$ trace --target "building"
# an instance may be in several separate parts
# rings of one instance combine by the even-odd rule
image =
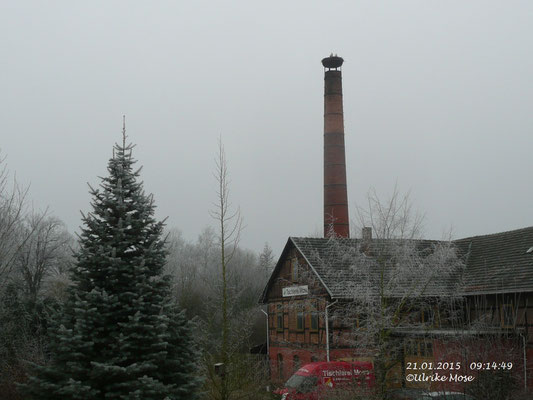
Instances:
[[[533,241],[533,227],[513,231],[461,239],[453,242],[465,266],[461,276],[455,277],[460,284],[457,288],[461,301],[458,309],[460,316],[453,321],[444,321],[443,316],[430,318],[433,322],[429,327],[425,319],[430,319],[426,310],[420,310],[419,323],[426,329],[403,332],[398,328],[398,333],[411,339],[410,351],[406,350],[403,362],[435,362],[439,360],[454,361],[450,348],[471,341],[479,344],[488,339],[493,347],[494,339],[507,341],[520,353],[524,351],[529,388],[533,383],[533,324],[533,255],[529,250]],[[350,359],[361,359],[356,343],[346,338],[352,329],[333,315],[354,300],[350,260],[335,260],[332,265],[323,260],[331,260],[335,251],[334,247],[340,245],[360,249],[364,239],[301,238],[290,236],[260,300],[268,306],[269,355],[274,379],[286,380],[299,365],[314,361]],[[514,361],[514,370],[523,372],[524,360],[521,353],[512,360],[507,355],[509,347],[504,347],[505,356],[497,358],[494,353],[470,362]],[[422,295],[429,299],[435,296],[437,291],[448,287],[448,283],[436,280],[434,287],[427,288]],[[435,241],[420,241],[419,246],[429,248]]]
[[[358,332],[364,331],[365,317],[353,311],[358,297],[353,295],[363,290],[373,291],[379,287],[379,273],[391,274],[395,265],[384,262],[384,269],[370,269],[364,277],[353,272],[366,263],[390,259],[391,239],[373,238],[371,228],[364,228],[360,239],[349,239],[341,73],[342,58],[333,55],[321,61],[325,69],[324,116],[324,238],[289,237],[261,298],[268,310],[268,350],[273,380],[284,381],[301,365],[313,361],[359,359],[373,359],[358,346]],[[479,376],[480,370],[509,370],[528,387],[533,387],[533,227],[513,231],[461,239],[451,243],[425,240],[408,240],[402,242],[428,271],[435,266],[435,252],[449,250],[454,253],[457,266],[446,273],[430,275],[417,297],[419,301],[412,308],[402,303],[398,310],[408,309],[406,317],[411,323],[407,325],[397,324],[390,331],[400,345],[394,368],[389,373],[392,386],[406,385],[405,377],[409,366],[460,362],[464,375]],[[385,296],[392,302],[407,298],[415,275],[410,281],[400,282]],[[440,301],[451,293],[454,297],[451,308]],[[428,385],[424,383],[407,383],[408,386]],[[447,387],[461,387],[462,381]],[[442,265],[454,259],[451,255]],[[363,279],[366,286],[360,286]]]

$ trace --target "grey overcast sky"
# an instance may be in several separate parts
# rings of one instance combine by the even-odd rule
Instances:
[[[241,246],[259,251],[267,241],[278,254],[289,236],[320,232],[322,223],[323,73],[320,61],[332,52],[344,57],[343,75],[348,187],[352,217],[355,203],[362,204],[371,186],[384,197],[391,193],[396,182],[401,191],[410,190],[415,207],[426,214],[425,236],[438,239],[453,226],[454,238],[493,233],[533,225],[533,2],[480,0],[316,1],[4,1],[0,2],[0,147],[9,167],[22,183],[31,183],[31,197],[38,208],[48,207],[75,232],[80,224],[80,210],[89,210],[88,182],[95,186],[105,170],[114,143],[120,140],[122,115],[126,114],[127,134],[137,146],[134,154],[143,168],[144,187],[155,196],[158,217],[168,216],[168,226],[180,228],[186,238],[194,241],[204,226],[214,223],[207,212],[215,199],[214,160],[219,135],[224,142],[230,171],[233,204],[240,205],[246,224]]]

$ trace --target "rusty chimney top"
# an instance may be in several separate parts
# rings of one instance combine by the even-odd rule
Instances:
[[[342,78],[340,68],[344,61],[341,57],[332,54],[322,60],[325,71],[324,102],[324,237],[334,235],[349,238],[349,222],[347,192],[344,136]]]

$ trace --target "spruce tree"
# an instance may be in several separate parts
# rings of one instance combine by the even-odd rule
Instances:
[[[155,221],[153,197],[144,193],[142,182],[138,180],[140,170],[133,170],[132,145],[126,145],[125,129],[122,144],[114,147],[113,155],[108,164],[108,177],[103,177],[99,188],[90,190],[92,197],[92,211],[84,216],[77,262],[72,271],[73,286],[68,300],[50,330],[50,351],[52,360],[49,365],[36,367],[24,391],[34,399],[194,399],[198,381],[195,375],[196,352],[188,322],[170,299],[169,278],[163,275],[166,253],[162,232],[164,223]]]

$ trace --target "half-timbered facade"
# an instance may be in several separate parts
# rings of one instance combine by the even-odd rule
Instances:
[[[454,244],[465,265],[462,274],[454,278],[461,282],[460,318],[448,321],[445,310],[439,310],[430,306],[423,310],[414,310],[423,329],[397,330],[405,343],[402,363],[390,375],[398,386],[402,384],[408,365],[427,363],[453,362],[461,359],[465,362],[513,362],[514,374],[522,378],[527,375],[527,386],[533,385],[533,333],[531,328],[533,319],[533,227],[514,231],[457,240]],[[365,324],[364,317],[355,317],[350,324],[340,319],[330,318],[354,299],[350,296],[350,281],[353,277],[342,260],[336,259],[331,246],[339,242],[363,249],[361,240],[341,238],[334,241],[327,238],[301,238],[290,236],[260,300],[268,306],[268,349],[273,380],[286,380],[299,366],[312,361],[366,359],[360,352],[350,333],[351,329]],[[436,282],[434,291],[440,288],[447,282]],[[431,289],[427,294],[429,306],[431,301]],[[406,386],[420,386],[417,382]],[[420,241],[425,245],[431,241]],[[468,360],[463,357],[470,353]]]

